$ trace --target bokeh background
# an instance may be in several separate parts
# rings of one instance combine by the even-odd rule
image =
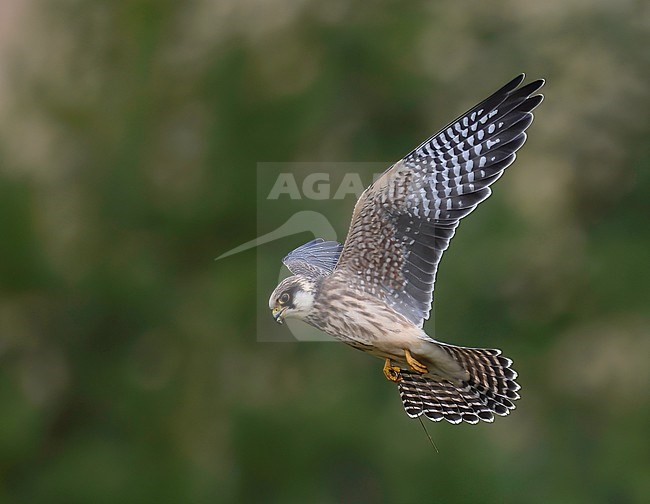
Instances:
[[[650,499],[650,289],[648,280],[650,196],[650,3],[638,1],[445,1],[195,0],[2,0],[0,7],[0,503],[227,502],[492,502],[641,503]],[[504,348],[519,369],[523,396],[514,415],[483,426],[428,425],[440,453],[433,452],[419,424],[406,418],[394,387],[383,378],[380,361],[332,343],[259,343],[256,314],[274,285],[259,293],[255,250],[214,262],[215,257],[257,235],[255,175],[257,162],[395,161],[438,128],[522,71],[548,80],[527,145],[481,209],[464,222],[442,264],[437,285],[435,329],[439,338],[462,345]],[[343,235],[352,207],[346,202],[331,217]],[[274,262],[306,236],[285,240],[268,254]]]

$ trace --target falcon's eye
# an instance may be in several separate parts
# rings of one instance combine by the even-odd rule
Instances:
[[[280,296],[279,301],[280,304],[286,304],[288,303],[290,299],[290,295],[286,292]]]

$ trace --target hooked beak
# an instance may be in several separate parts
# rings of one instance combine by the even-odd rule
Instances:
[[[284,311],[286,310],[286,307],[283,307],[277,306],[272,310],[272,314],[274,318],[277,323],[282,324],[284,319],[283,318]]]

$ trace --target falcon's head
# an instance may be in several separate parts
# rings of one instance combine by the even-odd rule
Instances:
[[[284,318],[291,317],[303,320],[310,312],[313,304],[317,283],[313,280],[304,276],[298,275],[294,275],[283,280],[275,289],[271,295],[269,301],[269,307],[276,322],[283,323]]]

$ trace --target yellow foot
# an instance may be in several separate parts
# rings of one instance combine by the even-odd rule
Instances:
[[[411,368],[413,370],[422,374],[428,373],[428,370],[426,366],[422,364],[413,357],[411,355],[408,349],[405,349],[405,357],[407,362]]]
[[[390,361],[391,360],[387,358],[383,367],[383,371],[385,375],[388,380],[397,383],[403,380],[400,372],[400,368],[397,366],[392,366]]]

